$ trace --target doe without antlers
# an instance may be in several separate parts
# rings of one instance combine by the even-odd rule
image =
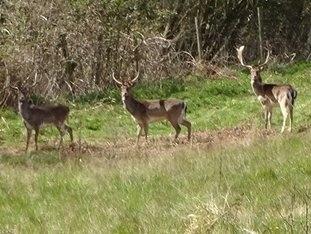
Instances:
[[[45,124],[51,124],[55,126],[59,131],[60,135],[59,149],[62,145],[63,141],[63,137],[66,131],[70,134],[71,144],[73,141],[73,137],[72,128],[68,126],[65,122],[68,118],[69,114],[69,109],[67,106],[58,104],[56,105],[33,105],[28,97],[28,94],[25,89],[11,86],[15,90],[17,91],[18,95],[18,110],[22,118],[27,131],[26,153],[28,150],[29,144],[33,129],[35,132],[35,146],[38,151],[38,143],[37,145],[39,131],[41,127]]]

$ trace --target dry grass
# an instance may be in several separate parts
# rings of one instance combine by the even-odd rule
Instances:
[[[270,131],[259,130],[248,125],[208,133],[200,132],[194,134],[192,143],[188,143],[182,138],[179,144],[169,142],[167,137],[156,137],[147,144],[143,143],[140,147],[134,146],[135,138],[109,141],[94,145],[84,142],[75,145],[73,150],[65,146],[61,160],[53,147],[44,145],[39,152],[33,152],[29,155],[12,156],[7,154],[23,152],[21,148],[14,151],[7,150],[1,158],[0,222],[3,232],[39,232],[43,231],[56,232],[60,231],[133,233],[142,232],[152,233],[156,232],[167,233],[199,233],[214,232],[219,233],[238,232],[255,233],[267,231],[274,232],[304,232],[310,223],[307,210],[310,203],[310,156],[311,149],[308,143],[311,137],[309,129],[302,133],[283,135]],[[23,220],[23,225],[18,221]]]
[[[136,142],[136,138],[126,137],[122,137],[111,139],[102,139],[93,143],[83,140],[79,140],[71,145],[66,144],[60,153],[64,158],[68,157],[70,158],[76,155],[86,155],[90,157],[104,157],[108,159],[122,159],[127,158],[127,155],[146,155],[151,157],[166,154],[168,155],[173,154],[179,151],[181,152],[188,148],[197,148],[209,150],[209,149],[216,148],[222,145],[230,146],[235,145],[239,145],[243,146],[251,144],[255,140],[259,138],[263,138],[276,135],[276,130],[266,130],[258,129],[254,126],[248,125],[218,130],[212,130],[209,132],[193,132],[191,141],[188,143],[186,136],[182,135],[179,137],[178,141],[173,141],[173,136],[150,136],[147,142],[142,138],[137,146]],[[0,155],[9,155],[17,157],[25,153],[23,144],[13,147],[12,146],[2,147],[0,150]],[[58,144],[57,139],[46,142],[39,146],[41,152],[56,152]]]

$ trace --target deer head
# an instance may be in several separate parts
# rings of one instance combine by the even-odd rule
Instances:
[[[243,55],[243,51],[245,47],[246,46],[242,46],[237,49],[237,55],[240,62],[242,66],[246,67],[250,70],[251,76],[252,81],[256,81],[257,80],[261,82],[261,78],[260,73],[264,68],[264,67],[267,63],[269,61],[270,51],[268,50],[267,56],[264,63],[257,65],[246,65],[244,62]]]
[[[29,85],[27,85],[27,81],[28,81],[30,77],[29,77],[24,81],[16,86],[10,85],[8,86],[12,89],[16,91],[17,91],[18,96],[18,100],[19,102],[22,101],[29,100],[29,95],[28,95],[31,89],[33,89],[37,84],[37,72],[35,75],[33,84]]]
[[[9,87],[13,90],[16,91],[17,95],[17,102],[19,110],[21,106],[22,105],[26,104],[30,102],[30,100],[25,89],[20,86],[14,86],[10,85]]]
[[[137,74],[135,78],[131,80],[122,81],[122,82],[116,79],[114,75],[114,72],[112,72],[112,77],[113,79],[121,88],[122,97],[125,97],[131,95],[131,90],[132,88],[136,83],[140,74],[139,71]]]

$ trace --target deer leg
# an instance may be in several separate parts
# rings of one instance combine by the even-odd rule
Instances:
[[[26,128],[27,132],[27,136],[26,147],[26,152],[28,152],[29,144],[31,138],[32,130],[31,128]]]
[[[289,113],[290,117],[289,122],[290,120],[289,131],[290,133],[292,130],[293,116],[293,106],[290,106],[289,109]]]
[[[181,128],[177,123],[175,127],[174,125],[175,131],[176,129],[175,139],[176,141],[180,133],[181,129]]]
[[[149,127],[147,123],[144,127],[145,138],[146,142],[148,141],[147,136],[148,138],[148,131]]]
[[[63,125],[59,126],[57,126],[58,131],[59,129],[60,136],[60,140],[58,148],[58,150],[62,147],[63,143],[63,137],[65,134],[65,126]]]
[[[268,113],[268,129],[271,129],[271,125],[272,115],[272,109],[270,109]]]
[[[73,142],[73,133],[72,128],[65,124],[64,126],[65,130],[69,133],[71,141],[72,144]]]
[[[282,105],[281,103],[280,108],[281,106],[281,110],[283,117],[283,123],[281,131],[281,133],[283,133],[285,129],[286,123],[287,118],[289,113],[288,114],[288,109],[285,105],[285,104]]]
[[[272,107],[270,106],[265,106],[265,128],[267,129],[271,129],[272,112]]]
[[[269,128],[268,127],[268,119],[269,111],[267,107],[265,105],[264,109],[264,113],[265,125],[265,129]]]
[[[137,129],[137,140],[136,144],[138,145],[140,137],[142,134],[143,126],[140,124],[138,124]]]
[[[175,138],[174,138],[176,141],[180,133],[181,129],[181,128],[177,122],[172,122],[171,120],[171,123],[174,128],[176,132],[175,134]]]
[[[183,120],[181,124],[186,127],[187,127],[188,133],[188,141],[190,141],[191,137],[191,124],[188,120],[184,119]]]
[[[35,128],[35,144],[36,152],[38,149],[38,142],[39,128]]]

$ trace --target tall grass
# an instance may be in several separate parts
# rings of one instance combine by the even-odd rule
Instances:
[[[199,147],[185,148],[170,155],[161,150],[158,157],[144,157],[143,152],[139,151],[128,158],[115,161],[105,159],[105,151],[101,158],[83,157],[75,160],[59,161],[57,154],[48,153],[30,156],[24,155],[17,158],[1,156],[0,188],[0,230],[5,232],[98,232],[135,233],[139,232],[152,233],[178,233],[187,232],[205,233],[212,230],[220,233],[229,232],[243,232],[247,230],[258,232],[291,232],[300,233],[306,231],[310,223],[309,208],[310,210],[311,149],[310,145],[311,135],[307,133],[294,136],[287,136],[279,138],[259,139],[249,145],[240,142],[233,146],[220,146],[210,150]]]
[[[72,110],[70,123],[75,130],[75,136],[82,149],[64,159],[53,147],[53,138],[57,138],[57,132],[49,127],[41,132],[39,144],[40,150],[27,155],[23,154],[24,142],[23,127],[18,115],[10,110],[1,110],[0,125],[0,232],[7,233],[71,232],[138,233],[204,233],[211,231],[218,233],[239,232],[306,233],[310,232],[311,163],[310,104],[311,99],[309,78],[311,71],[309,64],[298,64],[285,69],[276,67],[263,74],[264,79],[270,82],[287,82],[293,84],[298,91],[298,98],[296,103],[294,133],[281,135],[277,133],[266,134],[257,134],[258,128],[262,128],[262,121],[260,105],[251,92],[248,75],[244,73],[238,74],[238,80],[212,80],[190,76],[183,80],[154,83],[152,87],[143,82],[135,87],[135,95],[140,98],[159,98],[176,97],[186,99],[189,107],[189,118],[193,123],[195,138],[199,136],[199,131],[209,134],[214,129],[221,130],[230,127],[248,125],[252,129],[243,137],[232,137],[224,131],[222,140],[213,143],[196,141],[191,144],[175,145],[167,142],[166,136],[173,130],[166,123],[154,124],[151,129],[151,142],[138,148],[133,145],[136,128],[134,122],[122,108],[115,89],[109,99],[102,100],[105,96],[86,96],[74,101],[70,104]],[[278,132],[281,124],[281,115],[276,111],[273,121],[273,126]],[[153,142],[152,138],[161,140]]]

